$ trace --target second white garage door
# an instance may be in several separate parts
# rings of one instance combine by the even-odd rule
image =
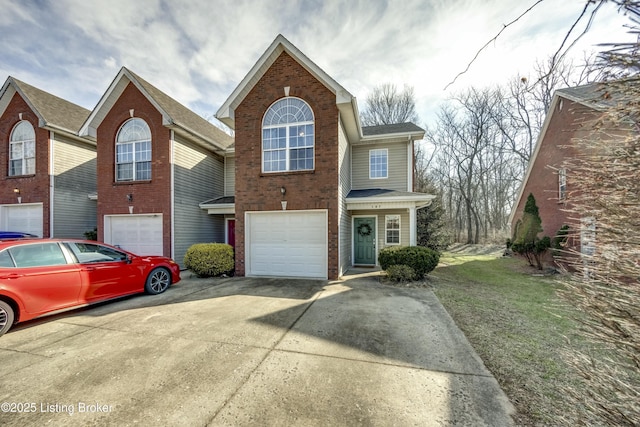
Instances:
[[[155,214],[153,215],[116,215],[104,217],[105,224],[104,235],[105,242],[116,246],[139,255],[163,255],[163,239],[162,214]]]
[[[327,211],[279,211],[277,212],[247,212],[245,218],[246,276],[267,276],[327,278]]]

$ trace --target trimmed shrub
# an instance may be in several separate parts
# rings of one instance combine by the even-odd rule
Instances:
[[[382,269],[386,271],[393,265],[405,265],[411,267],[414,271],[414,279],[417,280],[423,279],[424,275],[432,271],[438,264],[440,255],[439,252],[429,248],[417,246],[411,246],[409,247],[390,247],[382,249],[378,256],[378,260]]]
[[[222,243],[199,243],[191,246],[187,251],[184,258],[184,263],[187,268],[200,277],[210,277],[219,276],[223,274],[231,273],[234,269],[234,254],[233,249],[230,245]]]
[[[406,265],[402,265],[390,265],[386,272],[390,280],[397,282],[406,282],[411,281],[415,278],[415,273],[414,269]]]

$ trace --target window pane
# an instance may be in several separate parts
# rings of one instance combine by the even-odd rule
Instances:
[[[23,155],[23,143],[19,142],[21,143],[11,143],[10,154],[10,159],[22,159]]]
[[[370,150],[370,178],[387,178],[387,160],[388,162],[387,150]]]
[[[11,160],[10,163],[10,169],[9,174],[12,176],[18,175],[22,175],[22,160]]]
[[[135,144],[135,158],[137,162],[144,161],[151,161],[151,143],[148,141]]]
[[[118,164],[116,169],[117,177],[116,175],[116,180],[121,181],[126,181],[133,180],[133,163],[126,163],[122,164]]]
[[[151,162],[138,162],[140,163],[136,163],[136,180],[150,180],[151,178]]]
[[[116,163],[128,163],[133,162],[133,144],[116,144]]]
[[[24,161],[26,162],[25,167],[24,173],[27,174],[35,174],[35,158],[29,158]]]
[[[33,267],[44,266],[61,265],[68,264],[60,248],[57,243],[46,243],[42,244],[36,244],[19,246],[9,249],[15,261],[17,267]]]
[[[25,141],[24,144],[24,156],[27,157],[35,157],[35,141]]]
[[[7,250],[0,252],[0,267],[14,267],[13,261],[10,256],[8,250]]]

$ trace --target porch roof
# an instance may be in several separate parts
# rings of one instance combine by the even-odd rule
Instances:
[[[414,192],[406,192],[388,189],[375,188],[371,189],[351,190],[346,198],[347,210],[355,210],[359,209],[366,210],[375,209],[373,210],[385,209],[408,208],[420,208],[430,205],[435,196],[430,194]]]
[[[207,214],[235,214],[235,196],[223,196],[204,201],[199,204],[200,209],[207,210]]]

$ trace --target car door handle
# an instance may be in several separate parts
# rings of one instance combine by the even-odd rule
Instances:
[[[11,273],[13,274],[3,275],[5,276],[0,276],[0,279],[13,279],[18,278],[23,276],[23,275],[15,273]]]
[[[83,267],[83,271],[94,271],[97,269],[94,267]]]

